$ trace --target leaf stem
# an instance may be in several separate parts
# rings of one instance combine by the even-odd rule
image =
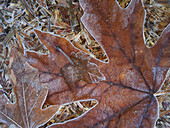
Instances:
[[[155,93],[154,96],[158,96],[168,94],[170,94],[170,90],[166,90],[164,91]]]

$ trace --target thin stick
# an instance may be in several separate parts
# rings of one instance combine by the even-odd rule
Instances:
[[[162,116],[167,114],[170,113],[170,110],[167,110],[167,111],[160,113],[159,117],[163,117]]]

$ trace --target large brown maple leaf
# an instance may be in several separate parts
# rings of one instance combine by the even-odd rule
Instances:
[[[125,9],[121,9],[115,0],[80,0],[80,4],[84,10],[84,14],[81,20],[89,32],[104,49],[106,52],[109,59],[109,63],[105,63],[92,59],[89,61],[88,57],[82,57],[82,53],[78,53],[77,49],[65,39],[52,34],[43,32],[36,30],[35,31],[40,40],[49,50],[51,54],[41,54],[28,51],[27,56],[31,65],[39,69],[40,73],[40,79],[42,83],[48,83],[49,87],[49,94],[46,103],[59,105],[69,103],[78,100],[96,99],[98,102],[97,106],[84,115],[74,120],[62,124],[58,124],[52,127],[67,127],[71,128],[80,127],[112,127],[126,128],[135,127],[145,127],[149,128],[154,127],[156,119],[158,118],[158,107],[157,100],[153,94],[157,92],[164,80],[170,64],[168,58],[168,49],[170,45],[168,42],[169,26],[167,27],[162,36],[154,47],[150,49],[145,47],[143,39],[143,29],[144,11],[140,0],[132,0],[128,7]]]

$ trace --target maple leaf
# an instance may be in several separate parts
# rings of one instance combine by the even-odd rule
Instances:
[[[43,84],[40,84],[39,79],[39,75],[38,70],[29,65],[22,53],[21,53],[14,47],[10,50],[12,50],[10,57],[10,62],[9,69],[10,73],[9,73],[11,81],[13,85],[14,95],[15,93],[15,99],[14,103],[11,103],[7,97],[3,94],[0,95],[0,123],[4,123],[8,126],[12,127],[31,128],[39,127],[45,123],[59,110],[59,106],[52,106],[46,109],[41,108],[45,100],[47,93],[47,85]]]
[[[80,81],[84,81],[86,83],[91,83],[98,82],[105,79],[105,78],[98,68],[94,63],[90,63],[89,61],[90,57],[88,55],[84,55],[80,52],[67,40],[58,36],[48,33],[42,32],[38,30],[34,30],[36,33],[39,39],[49,50],[50,54],[41,54],[34,52],[27,51],[27,57],[30,64],[38,69],[39,69],[40,73],[41,82],[46,83],[48,83],[50,88],[54,87],[55,88],[49,90],[49,95],[50,95],[54,92],[60,91],[60,90],[64,89],[73,91],[77,88]],[[55,84],[57,86],[52,86]]]
[[[75,77],[77,80],[69,79],[68,75],[64,75],[66,73],[79,75],[80,72],[74,69],[76,67],[82,71],[86,72],[87,68],[83,69],[75,64],[71,58],[69,57],[72,51],[76,54],[77,50],[66,40],[52,34],[43,32],[36,30],[35,31],[42,43],[49,49],[50,53],[46,55],[33,52],[27,52],[27,56],[31,65],[39,69],[41,73],[40,78],[41,82],[48,83],[50,91],[46,102],[50,104],[54,104],[59,105],[69,103],[78,100],[96,99],[99,102],[97,106],[83,116],[72,121],[57,125],[53,127],[57,127],[110,127],[154,127],[156,119],[158,118],[158,107],[157,100],[154,95],[158,90],[163,82],[170,65],[168,58],[167,49],[169,47],[168,38],[169,30],[170,26],[167,27],[162,36],[154,47],[150,49],[145,47],[142,34],[143,28],[144,12],[141,1],[137,0],[133,0],[126,9],[121,9],[115,0],[110,0],[102,1],[100,0],[80,0],[80,4],[84,10],[84,14],[81,20],[86,28],[106,52],[109,59],[109,63],[103,63],[92,58],[88,63],[92,62],[97,64],[100,71],[97,69],[98,74],[100,77],[104,75],[107,80],[99,81],[102,79],[98,79],[98,83],[88,83],[83,77]],[[63,68],[66,72],[62,73]],[[72,70],[68,69],[70,65]]]

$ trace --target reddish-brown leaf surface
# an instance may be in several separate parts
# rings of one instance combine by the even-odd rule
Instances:
[[[83,86],[80,84],[87,83],[91,83],[98,82],[102,80],[105,80],[105,78],[94,63],[90,63],[89,61],[90,57],[80,52],[67,40],[58,36],[48,33],[42,32],[38,30],[35,30],[36,33],[40,40],[49,50],[50,54],[41,54],[33,52],[27,51],[28,62],[29,61],[31,65],[39,69],[40,73],[40,78],[41,82],[46,83],[48,83],[50,89],[49,92],[49,96],[57,94],[58,96],[59,92],[67,91],[66,92],[68,95],[64,98],[59,98],[58,101],[59,104],[67,103],[68,98],[71,102],[73,98],[73,96],[69,94],[71,93],[72,94],[79,86]],[[65,95],[61,95],[61,97],[63,96]]]
[[[46,109],[42,109],[42,106],[44,102],[47,95],[47,85],[43,84],[39,82],[39,77],[38,70],[29,65],[24,56],[23,58],[23,53],[20,53],[16,48],[12,48],[11,51],[12,51],[10,59],[10,64],[9,68],[10,74],[10,78],[12,82],[15,96],[14,99],[15,99],[14,103],[11,103],[4,94],[0,94],[0,123],[4,123],[8,126],[13,127],[30,128],[34,128],[42,125],[48,121],[58,110],[60,106],[53,106]]]
[[[98,105],[81,117],[73,121],[62,124],[58,124],[52,127],[67,127],[71,128],[78,127],[118,127],[122,128],[127,127],[145,127],[149,128],[154,127],[156,119],[158,118],[158,107],[157,100],[153,94],[157,92],[165,78],[167,72],[170,65],[168,58],[168,52],[169,45],[168,41],[169,27],[165,30],[162,36],[154,47],[150,49],[145,47],[143,39],[143,29],[144,11],[140,0],[133,0],[126,9],[121,9],[115,0],[108,0],[104,1],[100,0],[80,0],[80,4],[84,10],[84,14],[82,18],[82,22],[89,32],[104,49],[108,55],[109,61],[108,63],[103,63],[94,59],[89,60],[89,58],[85,55],[81,55],[76,48],[65,39],[52,34],[43,32],[36,30],[35,31],[41,42],[49,49],[50,53],[48,54],[41,54],[28,51],[27,56],[31,65],[40,71],[40,81],[43,83],[47,83],[49,88],[49,93],[47,97],[46,103],[59,105],[69,103],[78,100],[95,99],[98,101]]]

